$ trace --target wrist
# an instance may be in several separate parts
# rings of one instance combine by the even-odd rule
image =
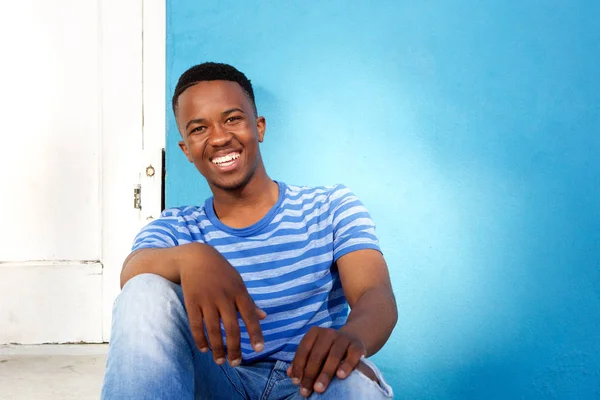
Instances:
[[[178,246],[174,264],[176,268],[177,275],[181,278],[191,268],[197,272],[204,266],[218,265],[219,260],[217,259],[221,255],[212,247],[204,243],[190,243],[184,245]]]
[[[360,334],[360,332],[358,332],[350,325],[346,324],[340,328],[339,332],[348,337],[353,341],[358,342],[359,345],[364,351],[363,357],[367,357],[369,354],[367,344]]]
[[[205,244],[197,243],[190,243],[184,245],[178,246],[174,248],[173,259],[173,264],[175,267],[176,272],[180,279],[185,274],[185,270],[191,265],[197,264],[201,250],[200,249]]]

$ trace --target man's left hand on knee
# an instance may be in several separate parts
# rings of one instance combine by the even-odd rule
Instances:
[[[314,391],[318,393],[323,393],[335,375],[340,379],[344,379],[349,376],[352,371],[360,365],[360,370],[365,369],[364,374],[372,379],[375,374],[365,365],[360,364],[360,360],[366,353],[365,345],[358,339],[344,332],[328,328],[312,327],[300,342],[293,361],[288,369],[287,374],[291,377],[294,384],[300,384],[300,391],[302,396],[307,397]]]

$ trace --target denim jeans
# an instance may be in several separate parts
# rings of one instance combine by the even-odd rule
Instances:
[[[184,305],[181,287],[157,275],[143,274],[133,278],[128,282],[115,302],[112,331],[102,394],[102,399],[110,400],[119,399],[224,399],[228,400],[245,399],[279,399],[300,400],[299,386],[293,385],[286,373],[289,363],[281,361],[265,361],[232,367],[228,364],[216,365],[211,353],[202,353],[197,349],[191,333]],[[379,376],[379,384],[355,370],[344,380],[334,378],[324,394],[313,393],[309,399],[392,399],[392,391],[371,361],[363,360]]]

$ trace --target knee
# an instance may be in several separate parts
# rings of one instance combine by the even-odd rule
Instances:
[[[155,298],[158,296],[169,296],[175,290],[178,285],[158,275],[149,273],[146,273],[137,275],[126,282],[119,297],[144,297]]]
[[[358,370],[354,370],[345,380],[334,378],[324,394],[313,393],[310,399],[346,399],[350,400],[375,399],[381,399],[381,400],[393,398],[393,393],[392,389],[383,379],[380,373],[374,371],[377,375],[380,381],[376,382],[371,379]]]
[[[105,386],[126,384],[118,388],[116,398],[129,398],[124,393],[130,393],[131,388],[138,388],[140,382],[149,387],[155,383],[163,385],[165,376],[173,376],[173,374],[164,372],[170,368],[179,368],[182,351],[187,344],[194,341],[187,339],[190,335],[182,299],[180,286],[154,274],[142,274],[131,279],[125,284],[114,305],[110,342],[105,382]],[[106,389],[115,393],[114,389]],[[138,393],[137,397],[145,397]]]
[[[130,279],[124,286],[115,303],[114,312],[115,318],[141,322],[147,318],[158,319],[162,319],[173,313],[178,307],[182,307],[182,302],[179,296],[180,286],[160,276],[153,274],[140,274]]]

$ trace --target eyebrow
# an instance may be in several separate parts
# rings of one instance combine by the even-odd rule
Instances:
[[[186,129],[187,132],[187,128],[188,129],[190,125],[195,124],[195,123],[198,124],[206,122],[207,121],[203,118],[199,118],[197,119],[193,119],[189,121],[186,125],[185,129]]]
[[[225,116],[231,113],[236,112],[240,112],[244,114],[245,114],[243,110],[239,108],[231,108],[221,113],[222,116]]]
[[[186,132],[190,125],[197,123],[195,124],[205,123],[207,119],[201,118],[197,118],[199,119],[193,119],[188,122],[185,128]],[[234,112],[240,112],[244,114],[246,113],[241,109],[239,108],[231,108],[221,113],[222,116],[225,116]]]

